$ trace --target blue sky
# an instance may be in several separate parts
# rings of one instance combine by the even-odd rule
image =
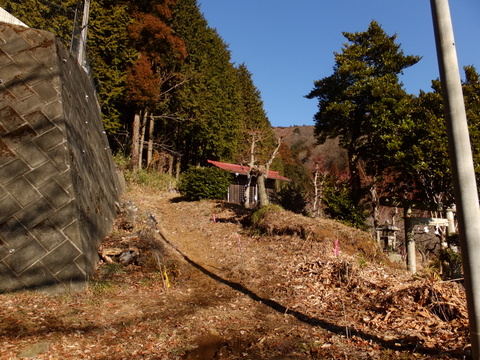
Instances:
[[[423,56],[422,61],[407,70],[401,79],[407,92],[417,95],[420,89],[430,91],[430,81],[439,76],[430,4],[429,0],[268,0],[197,0],[201,10],[211,27],[216,29],[231,51],[232,61],[236,64],[244,63],[253,75],[253,81],[261,93],[265,110],[272,126],[314,125],[313,117],[317,110],[317,101],[303,98],[313,89],[313,82],[332,74],[334,63],[333,51],[340,51],[345,39],[341,33],[365,31],[372,20],[376,20],[389,35],[398,34],[397,40],[405,54]],[[466,65],[474,65],[480,72],[480,0],[449,0],[460,68]]]

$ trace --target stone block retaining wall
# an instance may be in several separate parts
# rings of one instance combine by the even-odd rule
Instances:
[[[104,130],[96,97],[87,74],[54,37],[51,33],[34,29],[0,23],[0,292],[14,291],[26,288],[52,291],[81,289],[92,274],[98,260],[97,249],[106,234],[110,231],[115,215],[115,201],[119,198],[121,190]]]

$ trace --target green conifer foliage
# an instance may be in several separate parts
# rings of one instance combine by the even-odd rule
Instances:
[[[128,37],[127,26],[132,21],[130,17],[128,3],[105,0],[91,2],[88,28],[87,49],[89,63],[91,67],[102,112],[103,122],[108,133],[114,132],[120,128],[123,122],[122,115],[124,108],[125,72],[134,54],[128,44]],[[5,9],[30,26],[36,28],[52,32],[60,39],[67,49],[71,47],[72,40],[77,36],[81,26],[82,20],[83,3],[76,0],[61,1],[57,0],[5,0]]]
[[[241,102],[240,107],[241,113],[239,119],[241,123],[241,145],[238,162],[243,163],[248,162],[250,155],[250,146],[253,136],[256,136],[259,140],[255,148],[255,158],[257,162],[265,163],[270,156],[276,145],[275,136],[269,120],[264,110],[260,92],[256,87],[252,79],[252,75],[245,64],[240,64],[237,69],[237,79],[239,88],[241,95]]]
[[[172,26],[176,32],[185,42],[188,54],[181,70],[188,81],[175,92],[175,112],[181,114],[184,121],[178,123],[176,141],[177,149],[182,155],[182,165],[204,163],[206,159],[231,160],[236,152],[239,130],[239,94],[236,82],[236,75],[227,46],[215,30],[210,28],[200,11],[195,0],[181,0],[175,8]]]
[[[412,110],[410,124],[399,130],[396,135],[397,140],[390,150],[392,156],[389,160],[392,171],[392,188],[397,194],[408,193],[413,198],[434,203],[445,203],[453,201],[452,175],[448,150],[448,142],[444,117],[443,103],[439,81],[432,81],[433,92],[420,92],[419,96],[412,100]]]
[[[475,171],[477,175],[477,186],[480,190],[480,76],[473,65],[464,67],[465,73],[465,80],[463,86],[463,91],[465,102],[468,123],[474,161]]]
[[[372,21],[365,32],[343,33],[349,43],[345,43],[341,53],[335,53],[335,64],[333,74],[314,83],[314,88],[306,97],[319,100],[319,110],[315,117],[316,123],[314,131],[320,144],[329,138],[339,138],[341,146],[347,151],[351,178],[352,193],[357,203],[362,196],[360,178],[358,167],[361,160],[365,162],[369,173],[375,175],[381,172],[382,164],[382,153],[389,147],[390,136],[408,117],[410,98],[403,89],[398,77],[404,69],[417,63],[421,58],[414,56],[405,56],[396,42],[396,35],[388,36],[377,22]]]
[[[126,87],[126,70],[132,63],[136,55],[134,48],[130,44],[130,38],[128,30],[128,26],[133,23],[130,12],[130,6],[125,2],[121,2],[105,0],[98,0],[91,3],[87,46],[88,56],[94,77],[97,84],[97,91],[102,111],[104,125],[108,133],[114,133],[129,123],[131,115],[125,105]]]
[[[181,158],[184,170],[191,164],[205,163],[207,159],[234,161],[241,159],[247,145],[245,141],[253,129],[263,132],[262,145],[256,147],[268,153],[275,145],[272,129],[264,111],[260,96],[245,65],[236,68],[232,62],[228,47],[215,29],[209,27],[199,8],[197,0],[120,0],[97,0],[91,2],[87,42],[87,53],[101,108],[105,127],[111,139],[140,144],[142,131],[150,122],[153,126],[153,132],[146,132],[145,141],[152,134],[155,148]],[[5,8],[21,20],[34,27],[52,31],[69,47],[72,36],[74,17],[77,9],[77,26],[81,23],[83,3],[75,0],[5,0]],[[137,114],[135,141],[131,125],[134,113]],[[114,136],[120,129],[129,139]],[[126,151],[127,144],[118,144]],[[142,157],[136,162],[141,167]]]
[[[188,171],[183,174],[179,184],[179,190],[184,196],[191,200],[214,199],[223,199],[226,197],[232,176],[231,174],[221,169],[213,167],[191,167]]]
[[[391,166],[392,180],[390,190],[399,193],[411,193],[415,199],[439,204],[450,205],[454,203],[453,184],[449,154],[449,148],[442,94],[441,84],[439,80],[433,80],[431,92],[420,92],[419,96],[413,100],[413,109],[409,126],[402,128],[397,134],[397,140],[390,150],[392,156],[388,160]],[[479,76],[473,66],[466,66],[465,71],[465,80],[463,84],[463,91],[476,174],[478,180],[480,175],[480,101],[480,87]]]
[[[2,7],[27,25],[31,27],[52,32],[60,39],[67,49],[70,48],[74,27],[74,23],[76,10],[80,10],[78,0],[3,0]],[[81,23],[81,19],[78,21]]]

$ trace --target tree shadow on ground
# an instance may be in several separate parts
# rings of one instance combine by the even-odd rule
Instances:
[[[195,201],[196,200],[191,200],[185,196],[177,196],[172,198],[169,201],[172,203],[191,202]]]

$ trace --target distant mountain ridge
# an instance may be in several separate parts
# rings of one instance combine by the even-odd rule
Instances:
[[[338,139],[328,139],[324,144],[318,145],[314,133],[314,126],[304,126],[278,127],[274,128],[274,132],[278,137],[282,137],[285,143],[302,164],[306,167],[307,171],[312,172],[315,170],[315,163],[320,162],[329,169],[335,164],[340,170],[346,168],[347,160],[346,152],[338,144]]]

